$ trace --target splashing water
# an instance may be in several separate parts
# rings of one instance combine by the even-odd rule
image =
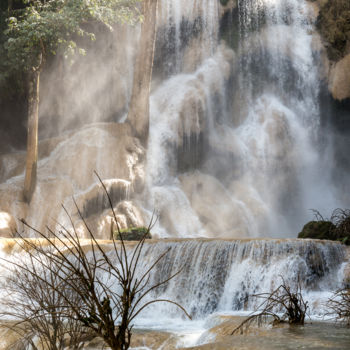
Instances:
[[[40,141],[37,187],[29,207],[22,200],[25,153],[0,155],[0,209],[16,218],[23,218],[42,231],[51,219],[70,224],[68,220],[62,218],[61,202],[74,214],[71,196],[76,195],[84,213],[96,228],[98,238],[106,238],[111,216],[98,192],[99,187],[92,171],[97,169],[102,179],[111,180],[118,217],[123,227],[146,225],[155,209],[160,219],[153,231],[160,237],[204,237],[227,238],[258,237],[295,237],[310,217],[308,209],[315,208],[326,215],[335,208],[350,206],[349,199],[338,200],[337,195],[344,184],[334,185],[331,172],[332,162],[331,131],[322,124],[320,102],[322,60],[314,27],[315,15],[309,2],[302,0],[233,0],[224,9],[217,0],[160,0],[157,37],[150,106],[150,133],[147,150],[135,138],[129,125],[123,124],[132,89],[132,62],[135,56],[139,28],[119,28],[108,40],[119,44],[107,48],[105,54],[111,50],[115,53],[108,58],[108,65],[90,75],[86,73],[93,64],[95,53],[85,59],[79,69],[70,68],[66,74],[76,93],[67,99],[67,94],[53,93],[51,77],[58,75],[56,71],[46,73],[52,89],[43,89],[41,111],[45,140]],[[58,99],[63,99],[58,112],[63,118],[57,118],[53,107]],[[108,90],[108,103],[97,94]],[[111,109],[112,95],[119,97]],[[86,89],[76,88],[77,84],[85,85]],[[117,74],[110,74],[111,65]]]
[[[313,45],[314,18],[311,9],[304,0],[238,0],[234,14],[238,27],[237,44],[231,47],[226,43],[220,42],[218,8],[215,1],[194,2],[193,6],[185,6],[181,0],[162,1],[162,14],[166,33],[168,51],[175,51],[175,59],[166,79],[156,87],[151,99],[151,117],[148,156],[148,208],[156,208],[160,216],[160,223],[157,230],[161,236],[193,237],[197,236],[220,237],[295,236],[308,219],[308,209],[317,208],[326,212],[344,204],[336,200],[327,158],[327,150],[321,142],[319,95],[320,87],[319,72],[321,61]],[[200,35],[187,23],[204,15],[197,27]],[[205,54],[193,55],[196,48],[205,46]],[[187,36],[182,35],[187,27]]]

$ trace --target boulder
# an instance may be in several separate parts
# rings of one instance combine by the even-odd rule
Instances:
[[[335,226],[332,222],[328,221],[310,221],[303,227],[302,231],[298,234],[298,238],[302,238],[321,239],[331,240],[334,239],[332,232],[333,229],[334,231]]]

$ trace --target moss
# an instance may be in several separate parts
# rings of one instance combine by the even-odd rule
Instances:
[[[334,239],[332,232],[335,228],[335,226],[332,222],[328,221],[311,221],[306,224],[298,235],[298,239],[299,238],[325,239],[332,240]]]
[[[345,56],[347,48],[350,44],[350,0],[329,0],[320,8],[320,12],[317,21],[317,26],[322,36],[327,43],[327,52],[330,59],[336,61]]]
[[[330,240],[339,241],[346,245],[350,245],[350,233],[341,227],[343,226],[338,226],[334,225],[331,221],[310,221],[303,227],[302,231],[298,234],[298,238],[305,238],[325,240]]]
[[[132,227],[120,230],[120,234],[119,236],[119,231],[115,231],[114,236],[115,234],[115,239],[120,240],[120,236],[124,239],[122,240],[131,241],[137,241],[141,240],[146,234],[146,239],[151,239],[152,237],[151,233],[147,230],[149,229],[145,227]]]

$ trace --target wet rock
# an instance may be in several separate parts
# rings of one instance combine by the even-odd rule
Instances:
[[[333,234],[332,236],[332,231],[335,227],[333,223],[329,221],[310,221],[303,227],[302,231],[298,234],[298,238],[302,238],[323,239],[330,240],[334,239]]]
[[[110,239],[116,230],[114,216],[110,208],[84,219],[89,228],[96,238],[101,239]],[[121,230],[126,229],[129,227],[143,227],[145,224],[142,212],[133,201],[121,201],[114,209],[119,227]],[[81,238],[89,238],[89,233],[84,222],[76,212],[73,217],[73,221],[75,222],[76,230]],[[69,222],[65,221],[65,225],[69,225]]]
[[[76,201],[78,206],[82,212],[83,217],[89,217],[100,213],[106,209],[110,208],[110,203],[101,183],[98,183],[94,185],[86,192],[77,196]],[[130,189],[131,184],[130,182],[122,179],[109,179],[103,181],[104,185],[105,185],[113,206],[126,199],[130,196],[131,188]]]
[[[132,136],[129,125],[110,123],[101,123],[88,126],[74,132],[69,132],[59,139],[47,140],[39,146],[41,158],[38,163],[38,170],[37,185],[30,206],[23,201],[23,191],[24,173],[18,167],[20,162],[25,160],[15,154],[13,158],[9,157],[4,160],[7,164],[13,164],[4,176],[9,178],[6,183],[0,184],[0,208],[18,218],[23,218],[35,228],[44,231],[47,224],[51,227],[55,227],[55,219],[66,226],[70,227],[70,223],[61,205],[64,204],[70,214],[77,219],[77,213],[72,198],[73,194],[85,218],[91,218],[109,208],[102,188],[93,172],[97,170],[102,179],[110,179],[107,184],[114,204],[117,206],[119,202],[128,199],[129,193],[141,192],[144,185],[144,173],[145,151],[138,140]],[[143,226],[143,220],[136,219],[140,214],[133,215],[132,219],[126,218],[127,214],[124,209],[122,217],[126,227],[131,226]],[[110,233],[102,234],[102,230],[97,229],[98,235],[103,234],[100,238],[108,238]],[[99,222],[104,222],[106,218],[102,218]]]
[[[122,201],[117,207],[117,214],[118,218],[120,217],[124,217],[124,220],[125,224],[120,226],[122,229],[130,227],[141,227],[145,225],[145,224],[142,213],[138,206],[133,202],[127,201]]]
[[[349,54],[339,61],[331,68],[329,82],[329,89],[334,99],[341,101],[350,98],[350,54]]]

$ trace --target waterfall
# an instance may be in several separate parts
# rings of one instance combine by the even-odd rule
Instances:
[[[156,209],[160,217],[156,230],[160,236],[193,237],[230,237],[295,236],[310,216],[309,209],[314,208],[327,213],[336,207],[345,205],[335,198],[329,166],[332,162],[327,158],[329,147],[323,143],[319,102],[321,58],[315,47],[314,25],[315,17],[309,4],[304,0],[243,0],[233,1],[229,34],[222,40],[220,25],[220,9],[217,1],[194,1],[191,6],[180,0],[162,0],[156,53],[165,61],[155,59],[155,78],[151,104],[150,138],[148,147],[147,198],[146,210]]]
[[[289,239],[279,240],[268,239],[252,240],[229,240],[187,239],[185,240],[163,240],[146,242],[141,254],[135,278],[139,280],[144,272],[163,254],[167,252],[152,271],[149,285],[153,286],[177,273],[177,275],[167,283],[155,289],[145,298],[144,303],[158,299],[166,299],[178,302],[190,313],[194,320],[203,320],[214,313],[218,314],[252,312],[261,302],[251,295],[270,292],[279,286],[283,281],[293,289],[300,282],[304,299],[308,302],[310,308],[309,313],[312,317],[323,316],[325,312],[325,303],[334,291],[344,286],[348,278],[346,271],[349,267],[346,248],[337,242]],[[168,319],[182,320],[183,312],[169,303],[156,303],[143,311],[136,324],[146,323],[153,326],[162,325]],[[1,239],[0,244],[0,255],[2,259],[25,262],[28,257],[14,240]],[[110,243],[110,250],[106,244],[104,249],[117,266],[119,261],[113,252],[113,245]],[[5,266],[1,265],[1,282],[3,282],[9,272]],[[108,284],[103,270],[99,278]],[[133,244],[126,247],[131,253]],[[89,248],[89,242],[83,243]]]
[[[335,243],[306,240],[245,240],[217,240],[191,240],[152,243],[146,245],[143,254],[143,263],[151,261],[169,248],[169,252],[153,272],[153,284],[166,279],[181,269],[180,274],[173,279],[165,286],[157,289],[151,298],[166,298],[177,301],[188,310],[195,319],[202,319],[215,312],[222,313],[244,311],[253,311],[261,301],[252,297],[253,294],[264,293],[271,291],[280,285],[283,277],[286,284],[295,288],[299,279],[302,286],[304,298],[309,302],[310,314],[314,316],[322,315],[324,309],[323,304],[332,292],[343,285],[345,260],[345,248],[341,244]],[[143,317],[154,319],[158,317],[180,317],[181,313],[173,307],[166,304],[158,304],[148,310]]]
[[[71,201],[73,194],[99,239],[108,237],[111,212],[99,192],[101,188],[93,174],[94,169],[109,185],[120,225],[124,227],[147,225],[154,210],[159,219],[152,231],[157,238],[222,238],[295,237],[312,217],[309,209],[317,209],[326,217],[337,207],[349,207],[350,201],[341,190],[348,180],[338,178],[336,185],[333,170],[332,131],[321,118],[327,113],[321,110],[322,74],[325,68],[322,59],[322,46],[315,27],[316,16],[310,0],[230,0],[224,7],[219,0],[159,0],[156,46],[150,102],[150,126],[148,142],[145,148],[135,136],[129,124],[124,123],[132,89],[133,62],[136,54],[140,27],[120,27],[78,65],[53,66],[43,81],[41,109],[41,134],[48,139],[40,139],[36,190],[29,206],[21,200],[24,177],[25,152],[0,155],[0,209],[17,220],[17,229],[23,229],[19,219],[24,218],[35,227],[44,231],[47,224],[52,227],[56,219],[65,225],[71,225],[61,204],[72,214],[83,237],[87,233]],[[51,77],[61,76],[63,68],[65,77],[54,90]]]

